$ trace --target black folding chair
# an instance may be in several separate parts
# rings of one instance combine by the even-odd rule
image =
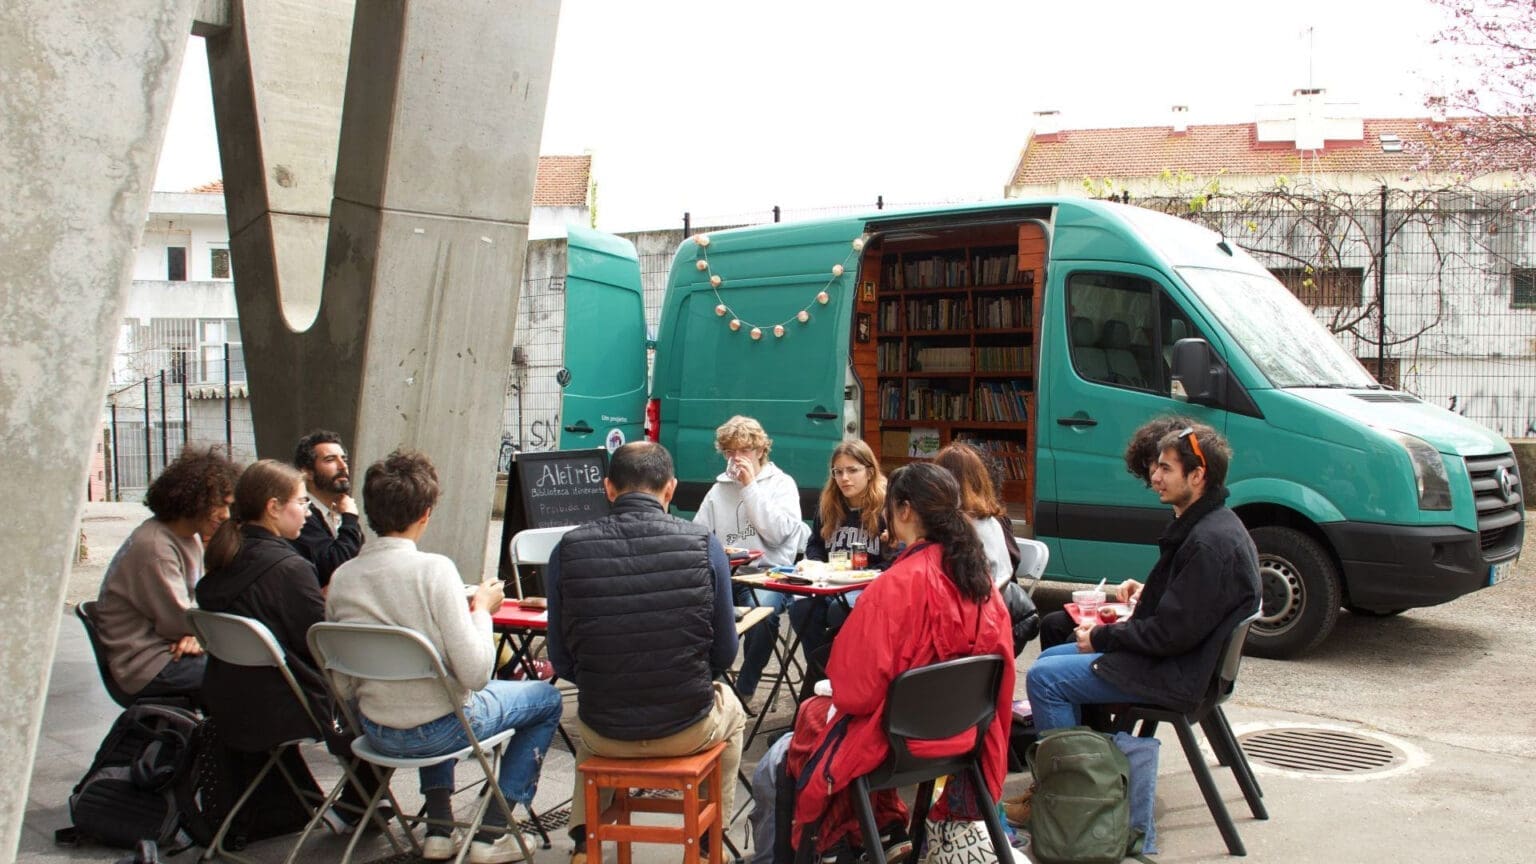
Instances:
[[[197,709],[190,697],[172,695],[138,696],[128,692],[117,682],[110,669],[109,661],[94,618],[97,601],[87,600],[76,604],[75,613],[85,630],[95,658],[103,685],[113,700],[121,707],[126,709],[136,703],[167,705],[192,710]]]
[[[986,735],[994,717],[1005,657],[996,654],[955,659],[913,669],[898,676],[890,685],[884,725],[892,752],[879,767],[853,781],[851,792],[860,823],[865,855],[872,864],[887,864],[871,799],[873,791],[919,785],[910,822],[914,849],[922,848],[925,823],[932,799],[936,779],[962,774],[973,794],[973,802],[985,825],[999,861],[1013,861],[1011,849],[981,769]],[[912,740],[941,740],[959,735],[974,729],[974,745],[958,755],[941,758],[921,758],[912,754],[907,743]],[[814,838],[807,831],[799,850],[801,861],[813,851]]]
[[[1220,764],[1230,768],[1254,818],[1265,821],[1269,816],[1262,800],[1262,791],[1221,707],[1233,692],[1246,636],[1253,622],[1261,616],[1260,610],[1236,623],[1223,645],[1218,664],[1204,698],[1193,711],[1185,713],[1154,705],[1132,704],[1116,714],[1113,729],[1130,733],[1140,722],[1140,737],[1154,737],[1158,722],[1169,722],[1176,730],[1185,756],[1231,855],[1245,856],[1246,850],[1196,741],[1192,727],[1199,724]]]

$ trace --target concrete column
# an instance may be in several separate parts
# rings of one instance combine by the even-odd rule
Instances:
[[[0,621],[0,723],[0,849],[0,861],[15,858],[66,582],[84,497],[93,433],[100,430],[103,399],[128,282],[195,6],[194,0],[124,0],[109,7],[87,0],[8,0],[0,5],[0,202],[0,385],[0,475],[7,491],[8,514],[0,523],[0,544],[6,563]]]
[[[220,120],[221,140],[236,132],[253,138],[252,146],[223,143],[237,291],[259,452],[285,459],[297,437],[316,425],[334,428],[348,441],[359,482],[366,464],[405,444],[428,452],[437,463],[445,492],[423,546],[449,555],[466,575],[482,571],[517,291],[520,283],[559,6],[558,0],[533,0],[513,4],[492,0],[396,0],[371,4],[354,20],[321,297],[311,295],[308,256],[317,215],[279,203],[292,196],[314,207],[305,190],[325,172],[322,161],[276,162],[270,147],[272,123],[300,125],[295,151],[323,142],[325,92],[308,113],[277,115],[258,102],[251,130],[239,130]],[[254,78],[290,80],[296,67],[329,63],[306,38],[262,37],[256,30],[285,20],[254,16],[249,9],[235,16],[246,27],[245,46],[274,53],[249,58]],[[240,97],[217,73],[215,100]],[[234,172],[236,159],[258,163],[260,170]]]

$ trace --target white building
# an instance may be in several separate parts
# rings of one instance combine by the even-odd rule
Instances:
[[[222,182],[216,182],[183,193],[153,192],[143,236],[137,250],[103,417],[103,444],[117,456],[92,473],[91,499],[98,500],[116,490],[122,499],[132,501],[186,442],[228,445],[237,461],[249,462],[256,457],[234,287],[235,273],[230,255]],[[591,209],[591,156],[540,156],[529,239],[564,237],[566,224],[589,224]],[[288,453],[261,454],[284,459]]]

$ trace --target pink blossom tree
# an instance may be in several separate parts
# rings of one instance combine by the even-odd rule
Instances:
[[[1423,168],[1432,164],[1469,178],[1500,171],[1512,171],[1525,182],[1536,177],[1536,0],[1433,0],[1448,13],[1448,22],[1433,40],[1445,50],[1452,65],[1466,74],[1442,95],[1431,97],[1426,103],[1436,121],[1428,124],[1434,148],[1425,154]]]

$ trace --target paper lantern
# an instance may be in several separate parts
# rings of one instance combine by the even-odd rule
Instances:
[[[728,312],[726,304],[720,304],[715,307],[715,313],[719,316],[723,316]]]
[[[837,264],[833,266],[832,271],[834,278],[842,276],[844,272],[844,268],[842,264]]]
[[[700,247],[707,247],[711,241],[707,234],[700,234],[695,237],[696,245]]]
[[[760,340],[762,336],[762,332],[760,328],[754,327],[750,330],[750,335],[753,340]]]
[[[721,276],[717,275],[712,275],[709,280],[712,287],[718,288],[722,282]]]
[[[852,248],[856,251],[861,251],[865,245],[865,240],[862,236],[852,241]]]
[[[696,269],[700,271],[706,271],[709,267],[708,261],[704,259],[700,259],[696,261]]]
[[[774,335],[778,338],[782,338],[785,333],[785,329],[783,325],[776,325],[773,329]]]
[[[817,294],[816,298],[819,303],[824,305],[829,302],[829,296],[826,291],[822,291]]]
[[[797,313],[797,319],[801,324],[808,323],[810,316],[807,310],[802,310]]]
[[[733,331],[739,331],[743,323],[738,319],[733,318],[729,323],[730,329]]]

